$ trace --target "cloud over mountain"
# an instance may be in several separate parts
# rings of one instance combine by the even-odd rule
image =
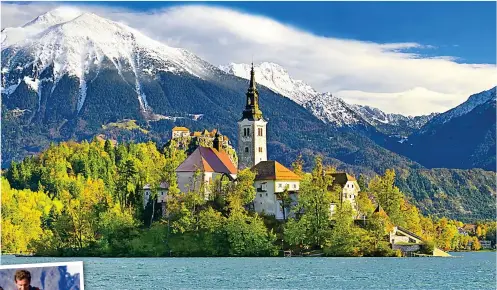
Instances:
[[[167,45],[188,49],[214,65],[219,65],[234,62],[247,63],[253,55],[255,62],[268,61],[280,64],[298,79],[304,80],[318,90],[331,92],[349,102],[378,107],[387,112],[391,112],[415,115],[447,110],[463,102],[467,96],[476,91],[482,91],[495,85],[495,65],[483,64],[466,64],[456,63],[452,57],[442,56],[433,58],[415,54],[405,51],[414,48],[419,51],[437,49],[429,44],[407,43],[391,43],[383,44],[318,36],[267,17],[214,6],[187,5],[152,11],[140,12],[95,5],[81,7],[82,8],[111,19],[122,22]],[[54,4],[45,3],[27,4],[2,4],[2,28],[19,25],[40,14],[41,9],[50,10]]]

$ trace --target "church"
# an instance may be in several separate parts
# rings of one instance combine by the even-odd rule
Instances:
[[[186,192],[190,190],[198,190],[201,184],[208,185],[218,176],[226,176],[229,180],[236,181],[237,171],[248,168],[256,173],[254,184],[257,194],[252,207],[256,212],[272,215],[279,219],[289,216],[288,209],[284,210],[281,206],[281,202],[277,197],[277,193],[287,190],[294,200],[299,188],[300,177],[276,161],[268,161],[267,148],[267,123],[259,106],[259,95],[256,85],[254,68],[252,63],[250,82],[246,95],[245,107],[238,122],[238,162],[237,167],[224,151],[219,135],[215,137],[212,147],[199,146],[176,170],[178,185],[181,192]],[[172,133],[174,138],[193,136],[186,127],[174,127]],[[203,186],[204,190],[208,190],[209,186]],[[207,199],[209,192],[203,193]]]
[[[176,169],[177,183],[181,192],[204,190],[202,194],[208,200],[210,186],[215,178],[226,178],[235,183],[239,170],[249,169],[255,173],[254,187],[256,191],[256,196],[250,207],[257,212],[262,214],[271,215],[280,220],[289,218],[292,214],[289,209],[291,205],[286,203],[284,209],[279,195],[286,190],[292,203],[297,203],[301,177],[275,160],[268,160],[267,147],[267,127],[268,121],[264,119],[263,113],[259,104],[259,95],[256,85],[254,67],[252,63],[249,85],[245,98],[245,107],[240,118],[237,123],[238,129],[238,136],[237,161],[233,160],[232,156],[225,151],[231,147],[226,136],[221,136],[218,130],[191,133],[187,127],[174,127],[172,131],[172,139],[190,138],[205,138],[204,143],[196,148]],[[344,198],[355,200],[356,192],[359,188],[349,177],[342,187],[348,190],[344,194]],[[161,194],[160,202],[163,206],[167,198],[167,188],[160,188]],[[147,184],[144,188],[144,202],[148,201],[148,196],[152,193],[150,188]]]

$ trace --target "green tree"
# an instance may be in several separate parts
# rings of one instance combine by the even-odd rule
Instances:
[[[406,226],[401,212],[401,205],[403,202],[403,195],[401,191],[394,185],[395,181],[395,171],[388,168],[383,176],[375,176],[370,182],[368,188],[378,202],[381,207],[386,211],[391,220],[394,224],[402,226]]]
[[[315,165],[311,176],[306,176],[301,183],[300,188],[298,203],[294,210],[301,216],[296,224],[292,222],[286,232],[299,232],[298,228],[306,227],[305,242],[306,246],[317,248],[322,248],[326,239],[330,233],[330,205],[333,200],[333,193],[329,191],[333,181],[332,177],[325,174],[324,168],[322,163],[322,159],[319,155],[315,160]]]
[[[279,201],[281,201],[281,203],[279,204],[281,211],[282,209],[283,217],[283,221],[286,222],[287,218],[286,213],[290,207],[291,204],[293,200],[292,199],[289,194],[288,187],[288,185],[287,185],[282,192],[279,192],[275,193],[276,196]]]
[[[292,163],[291,168],[292,166],[292,171],[296,174],[302,178],[305,172],[303,170],[305,164],[301,154],[299,154],[296,160]]]
[[[130,159],[128,159],[121,164],[118,168],[118,172],[119,176],[116,186],[117,192],[117,198],[120,205],[122,211],[129,206],[129,196],[136,190],[137,176],[138,172],[134,161]]]
[[[336,221],[331,232],[331,237],[326,241],[325,252],[326,254],[332,256],[356,256],[360,255],[361,239],[361,235],[364,235],[358,227],[354,226],[353,213],[352,207],[348,201],[346,201],[339,205],[336,214]]]

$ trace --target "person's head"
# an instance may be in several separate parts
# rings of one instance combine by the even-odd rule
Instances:
[[[18,290],[28,290],[30,286],[31,280],[31,275],[29,271],[25,270],[17,270],[15,274],[14,281],[15,279],[16,286]]]

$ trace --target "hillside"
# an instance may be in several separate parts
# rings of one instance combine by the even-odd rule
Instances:
[[[419,169],[401,173],[396,181],[396,185],[408,196],[413,203],[421,209],[424,214],[430,214],[436,217],[448,217],[457,219],[466,222],[474,222],[475,220],[486,219],[495,220],[496,204],[495,205],[496,193],[496,189],[495,172],[481,170],[481,169],[464,170],[452,169]]]
[[[409,136],[405,142],[390,144],[387,147],[416,161],[429,168],[437,168],[441,167],[466,169],[477,168],[496,171],[496,138],[496,111],[495,88],[472,96],[466,102],[455,108],[435,117],[418,131]]]

